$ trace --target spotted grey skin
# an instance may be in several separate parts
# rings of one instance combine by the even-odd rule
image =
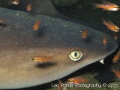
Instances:
[[[103,45],[102,42],[102,38],[103,40],[104,33],[98,31],[83,25],[73,22],[62,19],[54,18],[49,16],[41,15],[36,15],[32,16],[28,13],[19,11],[10,10],[8,9],[0,8],[0,18],[3,20],[5,25],[1,24],[0,25],[0,51],[1,49],[0,58],[0,88],[3,89],[8,89],[21,88],[34,86],[39,85],[50,82],[54,80],[59,79],[79,69],[97,61],[104,58],[112,53],[117,47],[117,43],[112,38],[107,35],[106,34],[108,41],[107,45]],[[48,63],[44,65],[42,65],[38,62],[33,62],[32,59],[37,56],[53,56],[53,59]],[[73,61],[69,58],[69,54],[73,51],[80,51],[83,53],[83,57],[79,60],[77,61]],[[39,30],[33,31],[32,27],[36,20],[41,20],[41,22]],[[83,39],[81,36],[82,31],[87,29],[89,32],[87,38]]]

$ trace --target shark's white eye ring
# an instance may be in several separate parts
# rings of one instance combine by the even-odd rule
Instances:
[[[81,59],[83,55],[84,54],[80,51],[72,51],[69,55],[70,59],[74,61],[77,61]]]

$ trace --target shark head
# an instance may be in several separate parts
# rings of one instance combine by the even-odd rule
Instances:
[[[17,11],[8,9],[0,8],[0,19],[1,17],[5,21],[5,25],[0,27],[0,40],[1,40],[0,44],[1,48],[0,59],[0,88],[3,89],[10,89],[19,88],[30,87],[43,84],[46,83],[62,78],[65,76],[70,74],[77,70],[86,66],[90,64],[98,61],[105,58],[105,57],[109,55],[116,50],[117,46],[117,42],[114,40],[108,35],[106,35],[108,41],[106,45],[103,45],[102,41],[104,36],[104,33],[96,30],[87,26],[74,22],[67,20],[44,15],[40,15],[36,14],[32,16],[27,12]],[[35,57],[39,56],[52,56],[52,58],[49,63],[43,64],[42,65],[39,61],[35,63],[32,59]],[[36,31],[31,28],[36,20],[41,20],[40,28]],[[86,38],[82,38],[81,35],[84,30],[88,30],[88,34]],[[42,1],[45,3],[43,0],[40,1]]]

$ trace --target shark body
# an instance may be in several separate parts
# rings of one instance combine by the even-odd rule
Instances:
[[[103,45],[102,40],[105,34],[101,32],[84,25],[74,22],[63,19],[57,18],[52,17],[44,15],[38,15],[36,14],[32,16],[28,13],[27,12],[17,11],[1,8],[0,9],[0,18],[4,20],[6,25],[1,25],[0,28],[0,51],[1,49],[0,58],[0,88],[3,89],[10,89],[19,88],[30,87],[43,84],[46,83],[59,79],[79,69],[104,58],[109,55],[116,50],[117,46],[117,42],[112,39],[109,35],[106,35],[108,40],[108,41],[107,45]],[[37,56],[51,56],[54,58],[48,64],[42,65],[38,62],[33,62],[32,59]],[[81,58],[77,61],[73,61],[69,56],[73,51],[81,51],[83,54],[82,58]],[[33,25],[36,20],[41,20],[41,22],[39,30],[34,31],[32,28]],[[81,36],[82,31],[86,30],[86,28],[89,32],[87,38],[83,39]],[[73,55],[76,56],[76,54]]]

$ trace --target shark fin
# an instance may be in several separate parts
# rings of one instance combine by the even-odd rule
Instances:
[[[31,4],[31,12],[30,10],[31,13],[40,14],[51,16],[58,16],[59,14],[59,12],[55,9],[53,4],[52,4],[51,0],[20,0],[20,3],[17,5],[13,5],[13,4],[6,7],[9,9],[19,10],[23,11],[27,11],[27,9],[26,9],[29,4]]]

